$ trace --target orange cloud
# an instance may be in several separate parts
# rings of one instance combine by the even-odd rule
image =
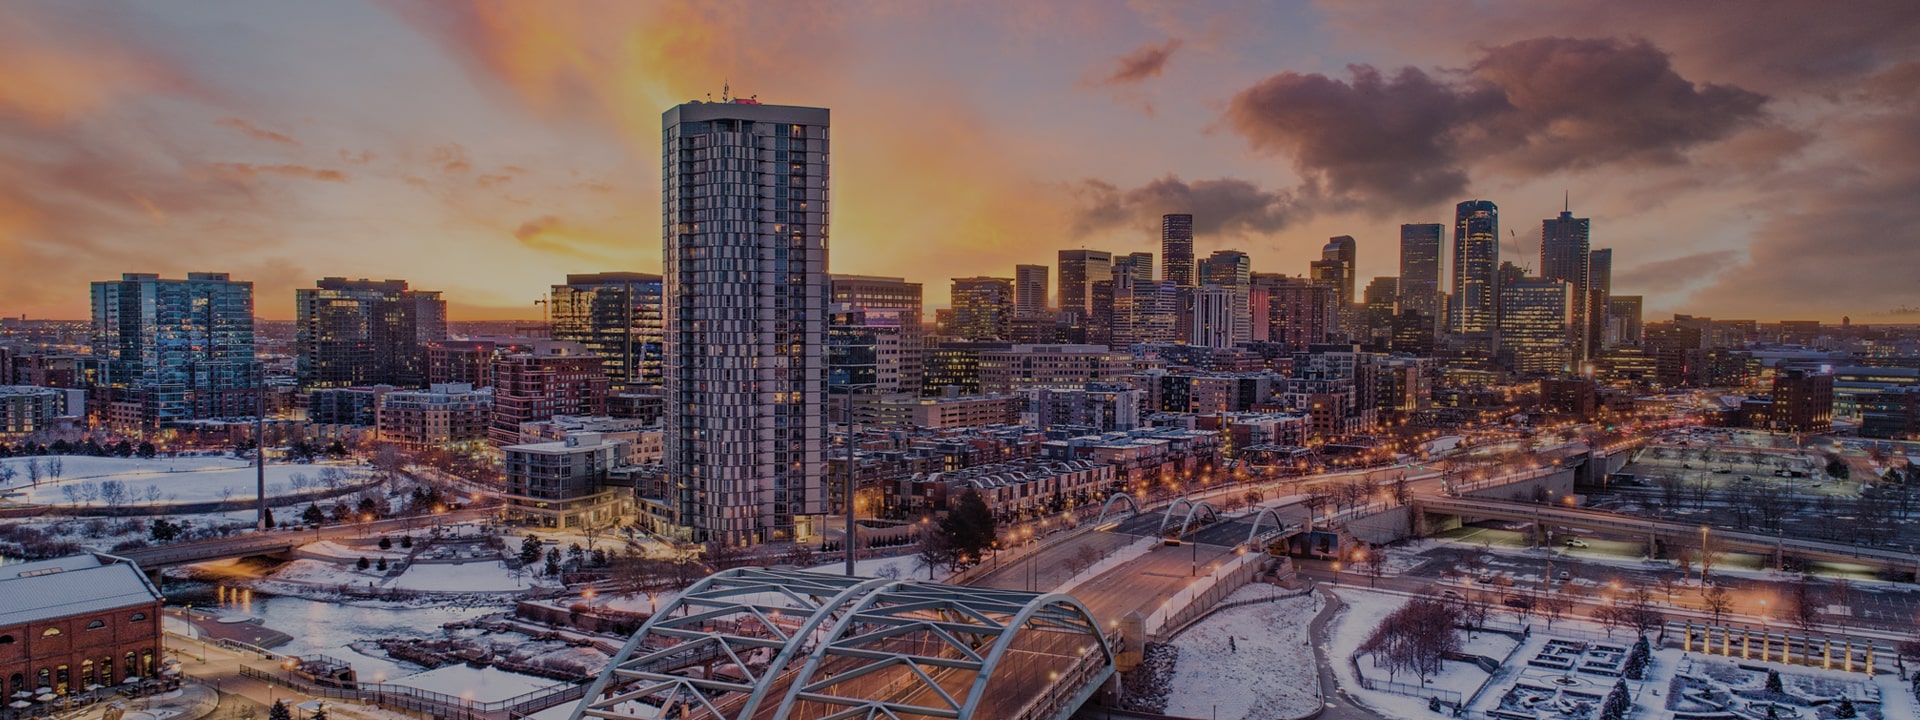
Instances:
[[[216,125],[233,129],[255,140],[295,146],[302,144],[288,135],[264,129],[249,121],[238,117],[227,117],[216,121]]]
[[[349,176],[337,170],[289,164],[259,165],[244,163],[214,163],[209,166],[219,175],[236,179],[253,180],[266,175],[271,175],[331,182],[346,182]]]

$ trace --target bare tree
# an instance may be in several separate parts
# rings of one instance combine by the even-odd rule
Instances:
[[[110,508],[119,508],[129,500],[129,493],[124,482],[116,480],[106,480],[100,484],[100,496],[103,502]]]
[[[0,463],[0,487],[9,486],[18,477],[18,472],[12,464]]]
[[[1822,593],[1809,576],[1802,575],[1790,585],[1784,609],[1785,617],[1801,630],[1803,634],[1810,634],[1818,621],[1819,607],[1823,604]]]
[[[56,456],[48,459],[47,464],[47,474],[52,478],[58,478],[62,477],[64,470],[64,460],[60,457]]]
[[[146,486],[144,495],[146,500],[149,505],[157,504],[162,497],[162,493],[159,487],[155,484],[150,484]]]
[[[1552,628],[1554,622],[1564,617],[1572,608],[1572,601],[1567,596],[1556,594],[1548,594],[1541,597],[1538,602],[1538,610],[1547,623],[1548,629]]]
[[[1376,666],[1388,669],[1390,681],[1398,672],[1407,671],[1413,672],[1424,682],[1442,669],[1447,655],[1458,652],[1462,644],[1453,627],[1459,622],[1459,608],[1433,598],[1419,597],[1389,614],[1357,650],[1356,655],[1368,655]]]
[[[26,466],[27,470],[27,474],[31,484],[36,487],[43,476],[44,471],[38,458],[29,458]]]
[[[1730,592],[1724,587],[1716,586],[1707,589],[1702,595],[1704,607],[1712,618],[1715,625],[1721,624],[1723,617],[1731,611],[1733,603]]]
[[[934,579],[933,573],[936,568],[951,563],[955,555],[943,532],[923,531],[919,535],[915,556],[917,563],[929,572],[929,581]]]

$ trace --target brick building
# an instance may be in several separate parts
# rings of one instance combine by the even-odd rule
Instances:
[[[0,569],[0,689],[9,698],[44,687],[59,695],[79,691],[90,685],[115,685],[134,677],[152,677],[157,671],[161,653],[161,595],[133,563],[107,556],[77,555],[10,565]]]

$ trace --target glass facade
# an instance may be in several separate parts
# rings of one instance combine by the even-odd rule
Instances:
[[[445,340],[445,304],[438,291],[414,291],[403,280],[348,280],[344,278],[323,278],[314,288],[296,289],[296,371],[303,390],[388,384],[400,387],[420,387],[427,384],[427,343]]]
[[[1450,328],[1453,333],[1469,336],[1490,337],[1496,328],[1499,259],[1498,236],[1498,213],[1496,205],[1490,201],[1475,200],[1459,203],[1456,210]]]
[[[554,339],[576,342],[603,361],[607,378],[615,389],[660,385],[663,381],[663,278],[658,275],[639,273],[600,273],[596,274],[569,274],[567,284],[552,286],[550,295],[551,333]]]
[[[127,274],[119,281],[94,282],[91,287],[93,356],[99,367],[99,383],[107,401],[132,409],[126,414],[116,411],[114,417],[155,428],[177,420],[229,416],[250,416],[255,413],[253,283],[231,281],[226,273],[191,273],[186,280],[164,280],[149,274]]]

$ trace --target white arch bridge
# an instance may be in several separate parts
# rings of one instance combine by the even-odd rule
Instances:
[[[652,617],[610,662],[571,716],[572,720],[747,719],[837,720],[844,718],[1027,720],[1066,720],[1114,675],[1114,648],[1087,608],[1071,596],[756,568],[741,568],[719,572],[695,583]]]

